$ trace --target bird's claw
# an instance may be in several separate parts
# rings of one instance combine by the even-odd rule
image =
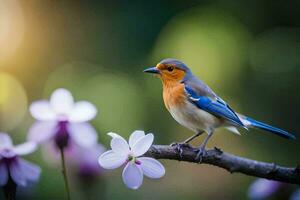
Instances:
[[[206,152],[205,147],[201,146],[198,148],[198,152],[196,157],[195,160],[199,162],[197,163],[202,163],[203,157],[207,155],[207,150]]]
[[[175,142],[173,143],[171,143],[170,146],[175,147],[177,152],[179,152],[179,155],[182,160],[183,148],[187,147],[191,147],[189,143],[183,143],[185,142],[181,143]]]

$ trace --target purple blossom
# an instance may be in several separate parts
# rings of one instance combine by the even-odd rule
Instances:
[[[299,189],[295,191],[291,194],[291,195],[289,200],[300,200],[300,189]]]
[[[68,148],[64,149],[65,157],[69,166],[76,170],[76,173],[77,171],[79,175],[89,175],[96,176],[100,174],[103,169],[99,166],[98,161],[98,157],[105,151],[105,147],[101,144],[97,143],[95,145],[88,147],[84,147],[79,145],[72,140],[68,143]],[[59,166],[61,161],[59,150],[52,144],[56,141],[52,141],[44,145],[44,147],[42,150],[42,154],[45,159],[46,162],[55,166]]]
[[[69,162],[70,163],[75,166],[76,166],[78,170],[78,174],[81,176],[89,177],[98,176],[101,171],[102,170],[98,163],[98,158],[105,150],[105,149],[102,144],[97,144],[87,148],[85,147],[75,146],[71,149],[72,150],[66,154],[67,158]]]
[[[271,196],[278,191],[283,184],[281,182],[273,181],[265,179],[258,179],[252,183],[250,187],[248,192],[248,196],[250,199],[257,200],[262,200],[267,198]]]
[[[95,106],[89,102],[85,101],[74,102],[72,94],[68,90],[60,88],[54,91],[50,98],[50,101],[44,100],[37,101],[32,103],[30,107],[30,112],[33,117],[37,120],[32,126],[29,131],[28,139],[35,142],[40,143],[51,140],[54,140],[57,147],[62,148],[67,147],[71,139],[80,146],[87,147],[95,145],[97,141],[97,135],[96,131],[93,126],[87,123],[96,116],[97,110]]]
[[[107,151],[99,157],[99,163],[103,168],[108,169],[114,169],[119,167],[125,165],[122,175],[123,181],[128,188],[133,189],[138,189],[142,185],[143,179],[143,175],[153,179],[161,178],[165,173],[165,169],[163,165],[158,161],[152,158],[146,157],[140,157],[146,153],[153,143],[154,137],[152,133],[145,135],[144,131],[134,131],[131,135],[129,139],[129,144],[125,139],[119,135],[115,133],[108,133],[112,138],[111,142],[111,146],[112,150]]]
[[[32,142],[28,142],[14,146],[11,139],[8,134],[4,133],[0,133],[0,186],[5,186],[10,178],[16,185],[21,186],[26,186],[30,182],[37,182],[39,178],[41,170],[38,166],[31,163],[19,157],[21,156],[29,154],[35,151],[37,146]]]

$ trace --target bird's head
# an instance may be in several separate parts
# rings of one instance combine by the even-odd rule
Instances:
[[[166,59],[165,59],[158,63],[155,67],[151,67],[147,69],[143,70],[145,71],[143,72],[155,74],[161,79],[163,83],[179,83],[183,81],[187,75],[191,74],[191,72],[189,68],[182,62],[178,60],[170,58]]]

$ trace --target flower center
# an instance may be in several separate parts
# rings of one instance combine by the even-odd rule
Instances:
[[[4,148],[0,150],[0,156],[4,157],[6,159],[14,159],[12,158],[16,157],[16,155],[12,150],[7,148]]]
[[[62,149],[66,147],[68,145],[69,139],[69,135],[68,126],[69,122],[66,120],[61,120],[63,121],[58,121],[57,128],[57,132],[55,136],[55,141],[57,146]]]
[[[128,162],[130,162],[134,163],[138,165],[142,164],[141,163],[140,161],[136,159],[137,158],[132,155],[128,155]]]

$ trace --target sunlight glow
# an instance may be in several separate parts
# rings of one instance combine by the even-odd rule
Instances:
[[[22,40],[24,31],[24,21],[22,9],[20,5],[20,2],[16,0],[0,0],[0,47],[1,45],[0,52],[0,61],[4,60],[11,56],[16,50],[19,46]]]

